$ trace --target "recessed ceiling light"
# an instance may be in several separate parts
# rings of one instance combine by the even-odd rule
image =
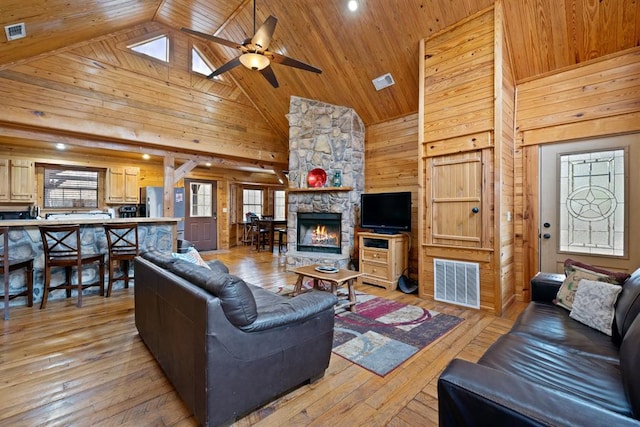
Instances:
[[[358,2],[355,0],[350,0],[348,3],[348,8],[351,12],[355,12],[358,8]]]
[[[142,155],[142,157],[144,160],[148,160],[150,159],[150,155],[145,153],[145,154]]]
[[[55,144],[56,149],[60,150],[64,150],[66,149],[66,145],[62,143],[56,143],[56,146]]]
[[[212,165],[212,163],[210,162],[206,162],[205,165],[207,167],[211,167]]]

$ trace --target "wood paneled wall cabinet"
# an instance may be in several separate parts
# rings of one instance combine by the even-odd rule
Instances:
[[[7,202],[30,203],[35,201],[37,197],[35,171],[35,163],[30,160],[25,160],[0,158],[0,202]]]
[[[408,236],[404,234],[397,234],[389,235],[365,232],[358,233],[359,245],[359,271],[365,273],[358,278],[359,285],[366,283],[384,287],[389,290],[396,290],[398,279],[403,272],[408,266]]]
[[[139,192],[138,179],[140,171],[138,167],[116,167],[107,169],[106,178],[106,193],[105,198],[107,204],[126,203],[139,203]]]
[[[505,41],[502,3],[498,0],[494,5],[422,41],[421,46],[419,133],[420,164],[419,171],[419,295],[424,298],[434,298],[435,275],[434,260],[441,259],[477,263],[480,279],[478,294],[480,308],[499,315],[514,300],[513,247],[514,235],[511,215],[513,208],[514,126],[515,85],[509,51]]]

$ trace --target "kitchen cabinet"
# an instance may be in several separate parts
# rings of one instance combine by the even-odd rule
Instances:
[[[0,158],[0,202],[8,202],[33,203],[36,199],[37,189],[36,191],[35,163],[30,160],[10,159]]]
[[[117,167],[107,169],[105,190],[106,192],[105,198],[107,204],[135,204],[139,203],[139,189],[138,184],[139,168],[135,167]]]

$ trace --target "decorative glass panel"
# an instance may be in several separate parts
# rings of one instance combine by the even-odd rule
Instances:
[[[620,150],[564,155],[560,156],[560,251],[597,255],[624,256],[625,207],[624,150]]]
[[[190,217],[212,217],[212,184],[206,183],[191,183],[190,188],[191,194]]]

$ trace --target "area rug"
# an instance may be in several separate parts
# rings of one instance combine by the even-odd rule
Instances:
[[[333,352],[338,355],[380,376],[385,376],[422,349],[457,326],[463,319],[454,316],[427,310],[420,307],[401,303],[370,295],[358,293],[355,313],[344,311],[336,314],[334,333]]]

